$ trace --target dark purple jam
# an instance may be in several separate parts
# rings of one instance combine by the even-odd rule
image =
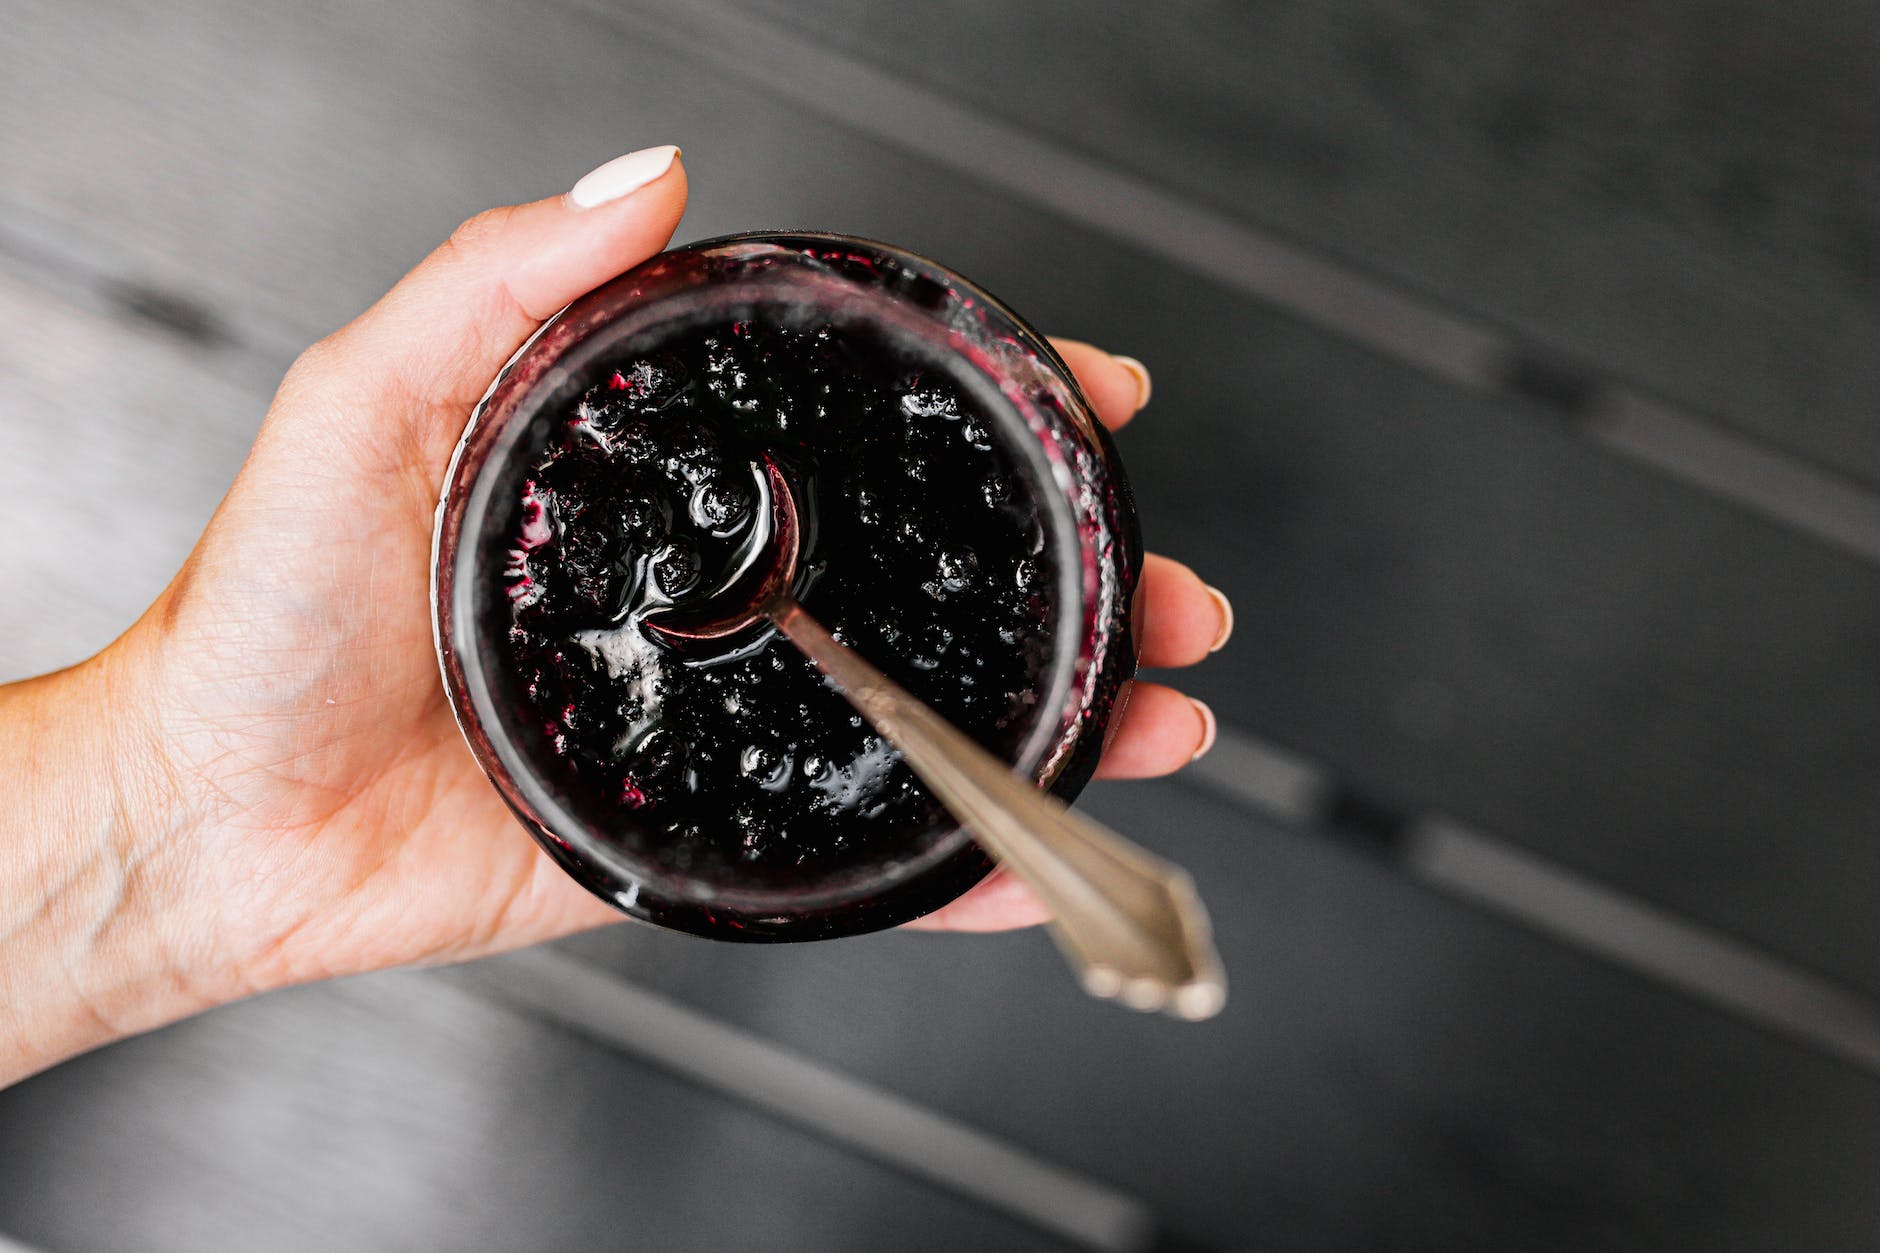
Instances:
[[[514,506],[506,587],[513,699],[527,703],[542,734],[541,757],[581,819],[610,840],[673,871],[756,884],[811,881],[888,857],[913,856],[955,827],[902,762],[786,640],[766,627],[706,654],[678,651],[642,629],[646,614],[693,603],[727,584],[765,534],[757,462],[767,452],[783,465],[797,488],[806,537],[797,597],[842,639],[993,752],[1015,760],[1041,715],[1053,658],[1052,565],[1037,503],[983,410],[947,375],[912,365],[864,331],[752,318],[683,332],[645,355],[607,363],[577,402],[566,408]]]

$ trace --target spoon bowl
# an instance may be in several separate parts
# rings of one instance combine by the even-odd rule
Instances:
[[[794,585],[801,549],[801,529],[795,494],[783,467],[767,452],[752,467],[756,477],[758,525],[753,526],[738,563],[737,571],[723,588],[694,604],[649,613],[641,624],[651,634],[678,648],[719,642],[741,634],[771,617],[772,610]]]

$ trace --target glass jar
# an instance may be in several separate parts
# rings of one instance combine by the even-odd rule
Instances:
[[[1090,779],[1137,657],[1132,618],[1142,554],[1134,506],[1115,448],[1065,365],[1046,340],[995,297],[950,270],[905,250],[844,235],[801,232],[755,232],[706,241],[663,253],[570,304],[515,353],[473,412],[445,477],[436,523],[432,593],[436,642],[449,700],[470,747],[505,800],[544,849],[579,882],[632,917],[722,940],[769,941],[825,938],[894,926],[946,905],[986,876],[993,863],[965,833],[949,822],[894,842],[838,874],[788,883],[748,881],[721,868],[683,871],[650,856],[619,822],[597,823],[574,803],[506,673],[503,643],[513,621],[501,574],[510,556],[522,487],[565,413],[616,364],[691,329],[763,314],[857,329],[921,370],[942,374],[990,420],[991,432],[1041,524],[1048,556],[1049,679],[1028,695],[1028,724],[1008,760],[1067,801]]]

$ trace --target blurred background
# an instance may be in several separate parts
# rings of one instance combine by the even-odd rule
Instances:
[[[1191,682],[1223,719],[1217,752],[1169,782],[1094,788],[1091,810],[1197,873],[1234,981],[1226,1014],[1193,1027],[1085,1001],[1041,933],[738,948],[632,927],[461,970],[390,974],[266,997],[82,1058],[0,1094],[0,1235],[41,1250],[1090,1249],[1874,1250],[1880,1239],[1880,153],[1880,9],[1847,0],[1577,4],[1530,0],[883,4],[857,0],[0,1],[0,500],[0,679],[71,663],[112,639],[168,580],[231,478],[284,367],[482,206],[550,194],[619,151],[681,143],[694,188],[683,239],[766,225],[851,230],[924,250],[999,292],[1044,328],[1142,357],[1155,373],[1155,403],[1121,440],[1153,546],[1193,564],[1239,606],[1236,640]]]

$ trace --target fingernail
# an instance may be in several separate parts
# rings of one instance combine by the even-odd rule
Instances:
[[[1205,588],[1217,605],[1220,613],[1221,623],[1217,634],[1209,648],[1210,653],[1218,652],[1229,642],[1234,628],[1234,611],[1231,603],[1225,594],[1217,588],[1210,585]]]
[[[1214,713],[1206,703],[1191,697],[1190,700],[1203,724],[1202,738],[1190,758],[1191,762],[1204,756],[1213,746],[1217,737],[1218,725]]]
[[[1138,389],[1137,409],[1144,407],[1150,402],[1152,394],[1152,380],[1147,367],[1140,361],[1132,357],[1118,354],[1112,354],[1114,360],[1130,372],[1136,378]]]
[[[568,199],[576,208],[591,208],[623,197],[656,180],[666,172],[680,154],[680,149],[673,145],[662,145],[627,153],[596,168],[581,178],[568,193]]]

